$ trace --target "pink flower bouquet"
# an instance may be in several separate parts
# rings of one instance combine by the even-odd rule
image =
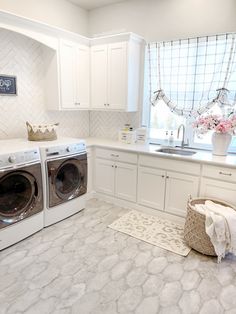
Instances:
[[[193,127],[196,129],[198,134],[204,134],[211,130],[212,130],[218,133],[224,133],[235,134],[236,126],[236,115],[232,115],[227,118],[222,117],[218,115],[207,115],[209,116],[204,116],[200,117],[193,123]]]

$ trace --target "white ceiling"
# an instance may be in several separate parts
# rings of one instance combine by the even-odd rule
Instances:
[[[68,1],[72,2],[82,8],[87,9],[85,10],[90,10],[101,7],[111,4],[122,2],[128,0],[70,0]]]

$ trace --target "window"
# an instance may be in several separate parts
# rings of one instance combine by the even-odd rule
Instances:
[[[194,134],[192,123],[198,116],[207,112],[219,114],[226,114],[236,109],[236,41],[235,34],[226,34],[213,36],[174,41],[148,44],[146,58],[144,112],[143,116],[145,121],[149,125],[151,142],[162,143],[166,141],[166,130],[173,131],[174,138],[177,142],[177,129],[180,124],[186,125],[186,135],[192,147],[206,148],[210,148],[211,142],[211,132],[200,138]],[[232,150],[236,149],[236,140],[234,139],[231,146]]]
[[[169,136],[171,131],[173,131],[173,135],[175,140],[177,140],[177,129],[180,124],[184,124],[186,127],[186,118],[182,116],[179,116],[171,112],[169,108],[166,105],[163,100],[160,100],[158,106],[151,106],[150,121],[150,138],[154,140],[155,139],[159,139],[159,142],[164,143],[167,139],[168,138],[166,132],[168,132],[168,136]]]

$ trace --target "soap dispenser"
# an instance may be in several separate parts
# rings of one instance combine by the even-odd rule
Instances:
[[[169,146],[173,146],[174,144],[174,139],[173,130],[172,130],[169,137]]]
[[[167,129],[166,131],[164,141],[164,145],[167,146],[168,146],[169,142],[169,133]]]

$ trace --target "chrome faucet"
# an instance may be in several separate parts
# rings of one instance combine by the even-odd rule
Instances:
[[[181,148],[183,149],[185,146],[188,146],[188,143],[185,143],[185,128],[184,124],[180,124],[177,131],[177,138],[179,138],[179,135],[181,128],[183,129],[182,134]]]

